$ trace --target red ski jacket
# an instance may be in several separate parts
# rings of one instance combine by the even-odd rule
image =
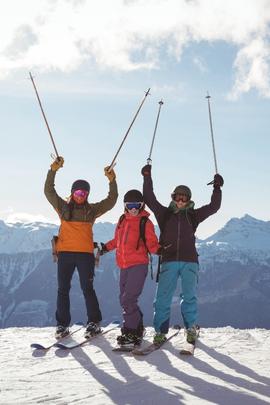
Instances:
[[[136,216],[132,216],[128,213],[125,213],[125,218],[116,226],[114,238],[106,243],[106,247],[109,251],[115,249],[116,249],[116,260],[117,264],[122,270],[132,266],[140,264],[147,264],[149,260],[147,249],[151,253],[156,253],[160,246],[154,230],[154,225],[150,219],[147,220],[145,226],[145,234],[146,246],[142,239],[139,240],[140,236],[140,221],[142,216],[148,216],[151,214],[144,210]]]

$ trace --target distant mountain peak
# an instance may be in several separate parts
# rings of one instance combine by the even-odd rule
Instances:
[[[247,214],[246,213],[243,217],[239,218],[232,218],[226,223],[224,227],[211,236],[204,240],[204,242],[222,242],[227,243],[235,247],[239,247],[257,250],[269,250],[270,244],[270,221],[265,221],[257,219]]]

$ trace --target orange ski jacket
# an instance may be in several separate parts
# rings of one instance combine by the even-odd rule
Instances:
[[[56,172],[49,169],[45,183],[44,192],[47,199],[56,211],[58,213],[61,223],[59,230],[58,239],[56,243],[56,252],[67,251],[93,253],[94,248],[93,237],[93,225],[96,219],[111,209],[115,205],[118,196],[117,185],[115,180],[109,183],[109,192],[108,197],[99,202],[91,204],[87,202],[85,204],[81,205],[74,204],[71,215],[69,209],[67,202],[60,197],[55,190],[54,182]]]

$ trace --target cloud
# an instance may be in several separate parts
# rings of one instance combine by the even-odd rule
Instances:
[[[0,218],[6,222],[7,223],[31,223],[35,222],[50,223],[59,224],[59,221],[54,221],[46,217],[41,214],[33,214],[22,212],[15,212],[13,208],[10,207],[5,210],[1,211],[0,212]]]
[[[206,62],[200,57],[196,56],[193,59],[193,61],[194,65],[198,67],[198,68],[202,73],[207,72],[208,68],[207,70],[207,66]]]
[[[4,77],[14,70],[35,68],[44,71],[57,70],[65,72],[74,71],[87,61],[99,69],[113,69],[119,71],[145,70],[158,69],[165,52],[179,62],[185,48],[195,43],[205,42],[212,43],[223,41],[232,45],[238,50],[233,67],[235,74],[235,81],[230,98],[235,98],[255,87],[264,97],[269,97],[270,91],[269,78],[269,34],[270,6],[268,0],[214,0],[147,0],[100,0],[96,1],[76,0],[31,0],[24,2],[18,0],[10,0],[2,3],[0,10],[1,19],[0,30],[1,39],[0,52],[0,77]],[[208,69],[198,55],[194,58],[194,62],[202,70]]]
[[[262,96],[266,97],[270,97],[270,71],[269,67],[270,57],[270,46],[264,39],[256,39],[240,50],[234,63],[237,73],[235,84],[228,98],[234,99],[238,98],[239,94],[248,92],[253,88],[257,88]]]

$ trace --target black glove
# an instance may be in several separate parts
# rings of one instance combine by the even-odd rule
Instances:
[[[105,244],[101,242],[101,246],[100,255],[101,256],[108,252],[108,250]]]
[[[160,246],[156,252],[157,255],[162,256],[164,254],[166,250],[172,246],[172,244],[167,244],[169,245],[161,246]]]
[[[162,255],[164,252],[164,250],[162,246],[160,246],[156,252],[157,255],[162,256]]]
[[[221,175],[217,174],[216,173],[214,177],[213,184],[214,188],[218,188],[218,189],[223,186],[224,182],[223,177]]]
[[[151,170],[152,166],[148,164],[146,165],[142,168],[141,173],[143,176],[151,176]]]

